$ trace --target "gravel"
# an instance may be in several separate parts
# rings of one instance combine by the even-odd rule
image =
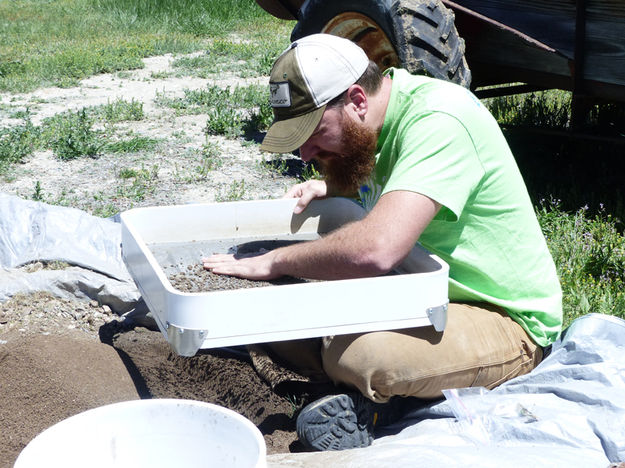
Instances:
[[[46,292],[37,292],[29,294],[18,294],[4,302],[0,303],[0,334],[18,331],[21,334],[40,334],[44,335],[57,334],[63,334],[71,330],[80,330],[90,337],[98,338],[100,327],[106,324],[120,319],[107,305],[101,305],[96,301],[70,300],[56,297]]]

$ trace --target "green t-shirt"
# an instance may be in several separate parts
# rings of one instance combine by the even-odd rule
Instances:
[[[366,209],[370,209],[384,193],[399,190],[418,192],[440,203],[442,208],[420,237],[419,242],[427,249],[447,262],[450,266],[449,297],[451,302],[484,301],[501,306],[543,347],[557,339],[562,327],[562,293],[554,264],[537,220],[522,177],[505,139],[493,117],[474,95],[462,87],[444,81],[408,74],[405,70],[391,69],[387,72],[393,81],[390,99],[378,144],[375,170],[370,181],[360,189],[361,200]]]

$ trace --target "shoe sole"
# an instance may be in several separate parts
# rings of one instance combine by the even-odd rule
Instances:
[[[347,394],[327,396],[310,404],[304,408],[297,419],[296,428],[298,436],[303,445],[310,449],[321,451],[330,450],[342,450],[369,446],[373,439],[368,408],[366,402],[359,401],[355,404],[354,399]],[[355,410],[357,405],[360,410]]]

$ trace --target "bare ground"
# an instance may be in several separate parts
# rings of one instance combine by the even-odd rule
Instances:
[[[129,326],[106,307],[96,303],[57,298],[45,293],[16,296],[0,304],[0,466],[11,467],[22,448],[41,431],[70,416],[91,408],[115,402],[141,398],[187,398],[215,403],[238,411],[256,424],[265,436],[268,454],[298,450],[294,429],[295,402],[275,393],[257,374],[242,350],[220,351],[203,351],[191,358],[180,357],[173,353],[160,332],[139,326]],[[164,142],[151,154],[103,155],[96,159],[58,160],[50,151],[38,152],[28,161],[14,168],[0,183],[0,191],[30,199],[36,181],[40,181],[44,202],[61,203],[92,212],[108,202],[121,210],[132,207],[214,201],[224,198],[232,181],[244,180],[246,199],[275,198],[282,195],[293,179],[268,170],[262,163],[266,159],[253,144],[221,137],[209,138],[221,149],[224,165],[200,177],[192,170],[198,163],[196,150],[208,141],[203,131],[206,115],[176,116],[171,110],[154,105],[157,92],[170,96],[180,95],[184,89],[198,88],[213,84],[234,86],[245,82],[233,76],[210,80],[191,78],[154,78],[154,74],[169,70],[173,57],[166,56],[145,59],[145,68],[126,75],[101,75],[83,81],[80,87],[67,89],[50,88],[23,95],[0,94],[0,103],[13,109],[29,108],[34,125],[58,112],[111,102],[119,98],[143,101],[146,118],[138,122],[120,124],[115,131],[131,130],[137,134],[162,138]],[[156,177],[142,198],[120,197],[119,169],[144,165],[156,168]],[[0,105],[0,126],[14,123]]]
[[[116,402],[141,398],[180,398],[210,402],[235,410],[255,423],[264,435],[268,453],[278,453],[298,450],[294,429],[295,402],[277,394],[258,376],[243,350],[203,350],[193,357],[182,357],[173,352],[161,333],[141,326],[129,326],[97,304],[56,298],[45,292],[22,296],[18,295],[0,305],[0,389],[2,430],[0,434],[0,466],[11,466],[25,445],[40,432],[63,419],[88,409]]]

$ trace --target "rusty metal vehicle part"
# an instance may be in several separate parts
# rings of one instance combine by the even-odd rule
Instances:
[[[625,20],[625,1],[606,0],[440,0],[443,5],[455,14],[455,28],[466,43],[466,60],[471,70],[471,87],[479,97],[511,94],[539,89],[556,88],[573,91],[573,97],[625,102]],[[279,18],[299,21],[293,32],[297,37],[322,30],[357,40],[383,67],[414,60],[406,56],[407,48],[402,38],[407,36],[410,50],[415,50],[422,39],[412,37],[415,21],[400,20],[397,14],[388,14],[393,0],[255,0],[267,12]],[[425,7],[443,11],[433,0],[412,0],[409,4]],[[419,22],[431,25],[430,19],[420,17]],[[318,15],[317,19],[308,18],[312,14]],[[441,39],[447,40],[443,32]]]
[[[400,66],[415,74],[423,74],[451,81],[469,88],[471,80],[471,73],[464,57],[465,43],[459,36],[454,25],[454,13],[437,0],[386,0],[377,2],[352,0],[338,2],[334,0],[307,0],[299,9],[299,20],[292,33],[291,39],[294,40],[310,34],[321,32],[345,37],[359,44],[376,63],[383,69],[393,66]]]

